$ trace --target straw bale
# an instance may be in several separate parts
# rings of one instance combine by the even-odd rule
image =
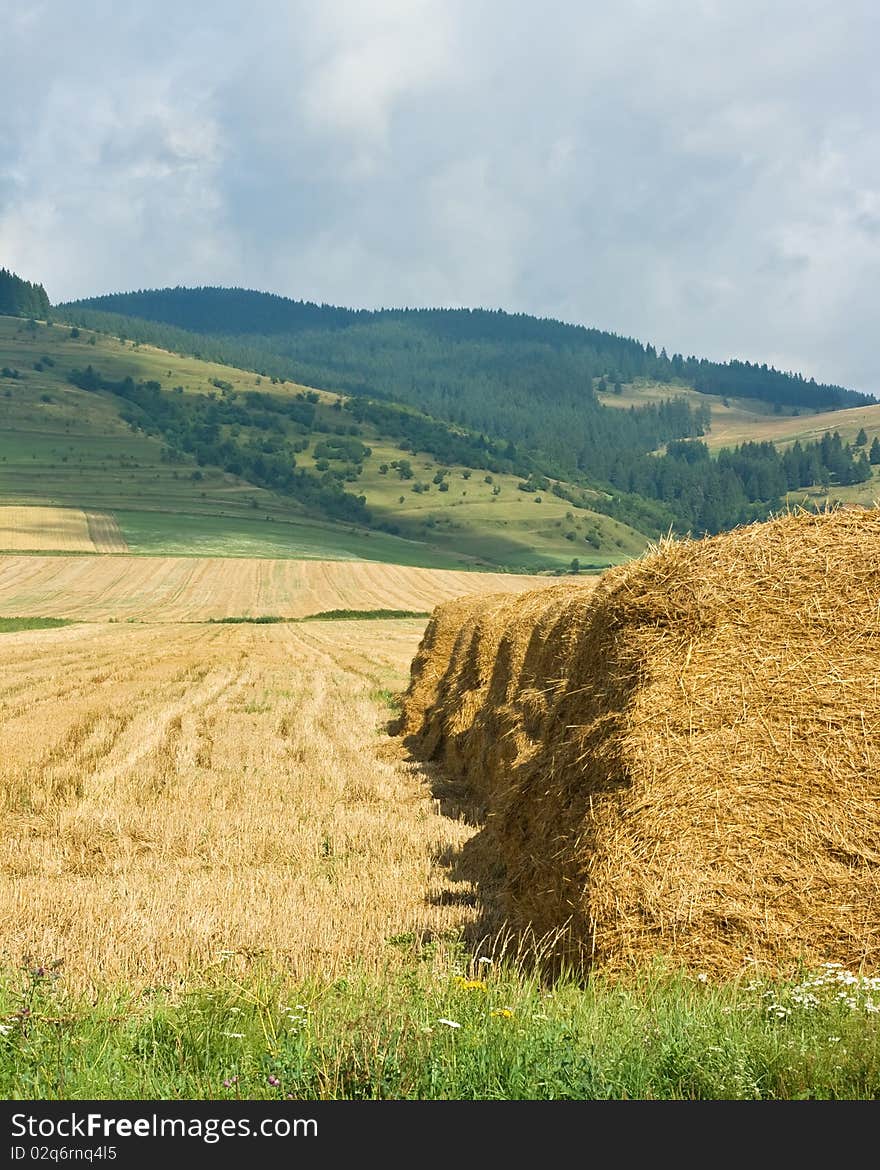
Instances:
[[[785,974],[804,964],[833,961],[864,970],[880,968],[880,509],[846,509],[817,514],[793,513],[709,539],[664,542],[647,556],[606,573],[594,592],[575,581],[523,594],[461,599],[435,609],[413,667],[400,728],[413,752],[466,785],[486,811],[480,835],[502,872],[500,895],[506,920],[535,934],[556,933],[558,957],[607,970],[626,969],[659,954],[684,967],[727,975],[751,968]]]

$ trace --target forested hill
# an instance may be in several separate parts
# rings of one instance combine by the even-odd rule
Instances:
[[[478,429],[495,429],[488,401],[500,387],[539,393],[539,404],[549,397],[583,401],[600,377],[613,385],[642,377],[663,383],[680,383],[709,394],[758,399],[783,406],[826,410],[875,403],[873,396],[746,361],[715,362],[656,349],[631,338],[550,319],[483,309],[406,309],[358,310],[316,304],[238,288],[176,288],[97,296],[60,306],[67,317],[87,309],[147,321],[215,339],[210,354],[241,365],[254,365],[313,384],[376,397],[393,397]]]
[[[714,457],[698,439],[709,428],[710,412],[705,400],[695,406],[685,391],[690,386],[737,398],[763,398],[789,409],[869,405],[872,397],[743,362],[720,364],[663,353],[632,339],[553,321],[489,310],[404,310],[358,311],[303,303],[236,289],[174,289],[119,295],[59,306],[52,313],[71,325],[245,369],[277,382],[286,380],[340,394],[339,409],[401,449],[487,471],[520,474],[524,492],[568,491],[565,485],[594,492],[592,505],[651,537],[665,530],[713,532],[761,517],[778,507],[785,492],[816,484],[854,485],[871,479],[871,465],[864,449],[828,435],[828,443],[798,446],[783,457],[771,442],[750,442]],[[135,404],[153,428],[205,461],[239,473],[266,463],[261,454],[230,448],[232,423],[216,404],[204,403],[205,419],[178,418],[155,388],[112,384],[95,371],[77,370],[69,375],[78,387],[98,386]],[[603,404],[598,392],[615,392],[640,380],[668,385],[669,394],[626,409]],[[277,488],[256,471],[254,482]],[[305,489],[297,480],[284,490]]]
[[[45,320],[50,314],[50,302],[47,294],[42,285],[28,282],[3,267],[0,271],[0,315],[32,318]]]

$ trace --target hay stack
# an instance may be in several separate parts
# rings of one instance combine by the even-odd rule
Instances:
[[[703,541],[677,541],[605,575],[594,593],[578,581],[515,596],[468,599],[437,607],[414,665],[401,726],[413,751],[466,783],[486,807],[484,843],[503,866],[503,910],[513,925],[558,932],[565,957],[617,971],[659,954],[689,968],[729,975],[750,966],[785,974],[800,964],[837,961],[854,968],[880,968],[880,510],[844,509],[829,513],[788,515]]]

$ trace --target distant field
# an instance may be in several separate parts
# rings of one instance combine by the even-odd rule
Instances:
[[[486,568],[473,557],[435,548],[421,541],[409,540],[384,533],[294,516],[260,515],[215,515],[119,510],[115,515],[132,552],[145,555],[187,557],[254,557],[335,560],[366,560],[444,569]]]
[[[388,443],[372,441],[372,453],[357,484],[377,518],[419,529],[426,539],[498,565],[515,566],[524,571],[567,566],[574,557],[584,566],[607,567],[643,553],[648,539],[610,516],[574,505],[549,490],[534,493],[519,491],[519,477],[446,465],[426,454],[408,455],[414,478],[404,481],[390,464],[401,457],[401,451]],[[298,459],[303,466],[315,466],[312,452],[306,452]],[[433,479],[442,474],[445,491]]]
[[[128,548],[114,518],[103,514],[71,508],[14,506],[0,508],[0,550],[14,552],[29,551],[82,552],[96,553],[127,552]]]
[[[756,399],[726,398],[703,394],[687,386],[674,384],[666,385],[634,383],[624,386],[621,394],[603,393],[599,396],[604,405],[614,408],[627,408],[663,400],[672,397],[685,397],[693,406],[706,405],[711,409],[711,431],[703,438],[712,451],[746,442],[772,441],[784,446],[797,440],[802,442],[819,440],[824,433],[838,431],[844,441],[852,442],[863,427],[870,443],[875,435],[880,437],[880,405],[859,407],[834,411],[814,412],[802,407],[796,414],[789,411],[777,414],[771,405]]]
[[[249,558],[56,557],[33,555],[0,557],[0,615],[60,617],[92,621],[125,620],[157,622],[201,621],[231,617],[300,617],[335,609],[365,610],[380,609],[428,611],[440,602],[465,593],[517,592],[553,583],[556,578],[429,569],[368,562],[308,561]],[[586,588],[596,579],[584,578]]]
[[[803,412],[799,415],[753,415],[749,417],[742,411],[732,412],[726,417],[713,409],[712,433],[706,438],[709,446],[714,449],[748,441],[771,440],[783,447],[797,440],[802,442],[819,440],[826,432],[839,432],[844,442],[853,442],[861,428],[866,431],[869,446],[874,436],[880,436],[880,405],[816,413]]]

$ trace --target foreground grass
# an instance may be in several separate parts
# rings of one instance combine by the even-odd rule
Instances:
[[[333,981],[288,983],[256,972],[244,978],[217,975],[183,994],[160,988],[139,996],[122,990],[87,999],[66,996],[59,970],[29,966],[6,975],[0,990],[0,1093],[6,1099],[537,1099],[875,1099],[880,1097],[880,1030],[875,999],[880,999],[880,980],[860,979],[832,966],[787,984],[754,982],[714,986],[698,977],[656,971],[628,984],[595,979],[585,987],[565,978],[550,988],[513,967],[482,962],[436,967],[428,947],[414,953],[413,969],[383,980],[367,973]]]

